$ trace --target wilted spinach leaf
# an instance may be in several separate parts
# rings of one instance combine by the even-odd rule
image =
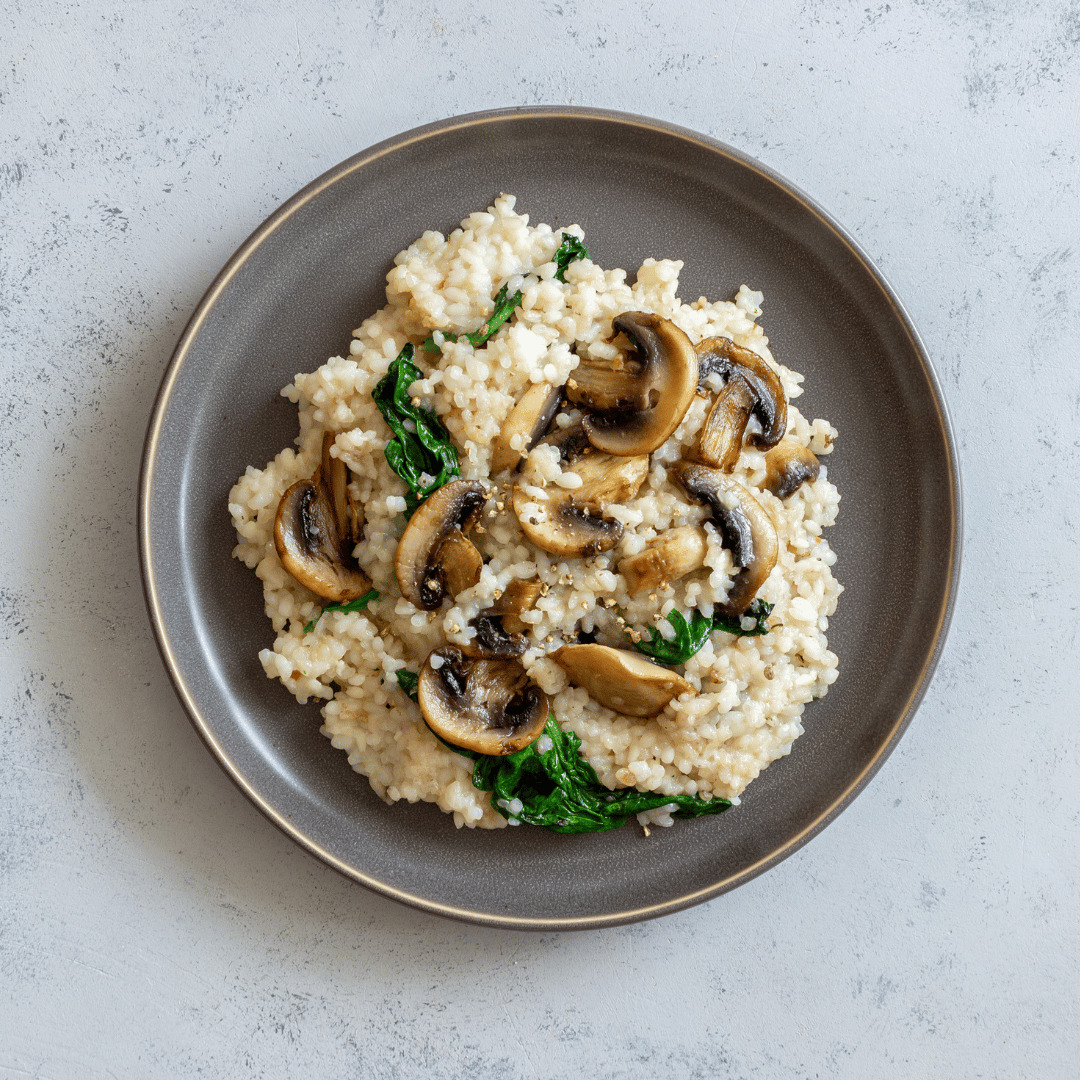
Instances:
[[[494,310],[492,314],[479,330],[462,335],[451,333],[442,333],[443,341],[454,342],[464,339],[477,349],[493,336],[496,332],[510,317],[522,300],[522,294],[519,290],[511,296],[507,296],[507,285],[504,284],[494,298]],[[432,336],[425,340],[423,347],[426,352],[441,352],[441,347]]]
[[[494,309],[487,321],[476,331],[463,334],[444,332],[441,339],[445,342],[456,342],[464,340],[477,349],[487,342],[510,317],[523,300],[523,293],[519,290],[512,295],[508,295],[508,287],[505,283],[493,298]],[[568,265],[575,260],[590,257],[588,250],[577,236],[565,234],[552,259],[557,267],[555,277],[565,283],[565,272]],[[441,352],[441,346],[432,335],[423,342],[423,349],[427,352]]]
[[[666,618],[675,631],[675,638],[667,640],[655,626],[649,626],[650,642],[636,642],[637,649],[663,664],[675,665],[683,663],[701,649],[712,633],[714,622],[695,609],[689,624],[681,611],[673,610]]]
[[[407,669],[397,669],[396,678],[399,686],[405,694],[415,702],[418,701],[418,691],[417,691],[419,676],[415,673]]]
[[[714,630],[719,629],[736,636],[760,636],[768,633],[767,619],[775,606],[756,597],[742,617],[731,618],[716,614],[711,620],[695,609],[688,624],[684,615],[676,609],[669,613],[667,620],[675,632],[674,639],[668,640],[653,626],[648,627],[651,639],[647,642],[637,642],[637,649],[663,664],[675,665],[684,663],[701,649]],[[751,628],[743,628],[741,620],[748,617],[755,621]]]
[[[460,473],[458,455],[447,430],[433,411],[413,404],[408,391],[412,383],[421,378],[423,373],[412,361],[415,353],[414,346],[410,343],[405,345],[371,395],[394,435],[387,445],[385,455],[391,467],[408,485],[406,516],[410,516],[424,499]],[[431,482],[424,482],[422,478],[426,473]]]
[[[303,629],[306,634],[313,631],[322,614],[329,611],[355,612],[364,610],[370,603],[380,598],[380,594],[377,590],[373,589],[361,597],[346,603],[332,603],[325,606],[314,619],[308,622]]]
[[[569,264],[578,259],[591,257],[583,242],[574,235],[564,234],[563,239],[552,259],[557,265],[555,276],[558,280],[565,283],[565,272]]]
[[[581,740],[572,732],[563,732],[552,714],[548,719],[543,736],[522,751],[502,757],[466,754],[475,758],[473,784],[480,790],[492,792],[492,803],[503,816],[563,833],[584,833],[610,830],[624,825],[638,813],[674,804],[673,817],[689,818],[722,812],[732,804],[727,800],[718,798],[708,801],[696,797],[664,795],[630,789],[610,790],[601,784],[594,769],[580,754]],[[546,736],[552,742],[549,749],[541,751],[538,744]],[[516,799],[520,801],[521,808],[508,809]]]
[[[737,618],[730,618],[719,615],[714,616],[713,623],[715,628],[737,636],[762,636],[769,632],[767,620],[773,609],[774,605],[756,597],[743,615]],[[743,628],[742,619],[751,618],[755,620],[755,624],[749,628]]]

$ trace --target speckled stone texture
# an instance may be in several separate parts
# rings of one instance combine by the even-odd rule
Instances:
[[[500,1077],[1074,1077],[1079,1046],[1078,633],[1080,242],[1080,4],[1056,2],[641,4],[304,3],[137,5],[13,1],[0,14],[0,436],[4,454],[0,586],[0,1078],[257,1076]],[[141,442],[158,382],[180,330],[209,281],[244,237],[291,192],[354,151],[416,124],[485,107],[569,102],[641,112],[704,131],[759,157],[811,193],[856,235],[903,297],[933,356],[953,413],[966,491],[965,567],[952,633],[934,684],[898,750],[855,804],[808,846],[765,876],[705,906],[639,926],[567,935],[531,935],[456,925],[397,906],[345,881],[275,831],[221,774],[174,699],[145,619],[135,547],[135,502]]]

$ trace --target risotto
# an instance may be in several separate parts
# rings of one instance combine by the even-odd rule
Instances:
[[[387,278],[386,304],[355,329],[347,357],[334,357],[281,391],[299,410],[299,437],[261,470],[250,466],[229,495],[239,558],[260,577],[275,640],[259,654],[263,669],[302,702],[322,701],[323,732],[384,800],[433,801],[460,826],[495,828],[526,821],[571,831],[613,827],[635,816],[646,827],[730,806],[770,762],[790,752],[808,702],[825,694],[838,674],[825,634],[842,588],[831,573],[835,555],[821,533],[836,519],[839,496],[819,459],[830,452],[838,432],[824,419],[806,419],[795,405],[803,377],[772,358],[759,318],[763,296],[744,285],[733,300],[678,299],[680,261],[646,258],[631,282],[623,269],[604,269],[589,258],[580,227],[532,226],[505,194],[447,236],[428,231],[398,256]]]

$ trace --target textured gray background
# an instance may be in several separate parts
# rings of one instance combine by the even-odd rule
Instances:
[[[1014,2],[638,4],[535,3],[283,2],[108,3],[7,0],[0,20],[0,458],[3,462],[0,594],[0,1077],[376,1076],[439,1077],[1075,1077],[1078,1037],[1078,581],[1079,265],[1080,3]],[[897,288],[925,337],[952,407],[965,481],[967,543],[960,599],[939,673],[900,747],[865,793],[817,840],[765,876],[710,904],[642,926],[568,935],[532,935],[459,926],[394,905],[343,880],[277,833],[225,779],[188,724],[165,677],[144,616],[134,537],[138,463],[146,420],[173,343],[209,280],[244,237],[287,196],[337,161],[404,128],[477,108],[566,102],[635,111],[702,130],[757,156],[812,194],[855,234]]]

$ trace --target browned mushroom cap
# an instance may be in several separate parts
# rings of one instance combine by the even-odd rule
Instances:
[[[623,457],[595,452],[579,426],[554,433],[540,443],[559,447],[565,471],[574,472],[582,480],[579,487],[570,489],[548,484],[541,498],[524,488],[540,488],[540,480],[528,467],[514,490],[513,505],[523,532],[538,547],[557,555],[586,557],[611,550],[622,537],[623,527],[620,522],[602,517],[609,504],[623,502],[634,497],[648,473],[648,457]]]
[[[328,459],[344,469],[346,497],[340,500],[342,519],[335,512],[335,499],[320,466],[310,479],[298,481],[285,492],[279,503],[274,522],[275,547],[284,568],[297,581],[324,599],[338,603],[346,603],[359,598],[371,590],[372,582],[352,558],[352,549],[359,538],[358,513],[349,513],[347,493],[347,466],[337,459],[329,459],[327,439],[332,446],[333,435],[324,437],[324,460]]]
[[[695,456],[705,464],[720,468],[725,472],[733,472],[741,452],[744,433],[756,402],[755,396],[745,381],[739,376],[732,376],[718,394],[699,435]]]
[[[699,379],[704,380],[709,374],[718,373],[726,380],[738,374],[753,392],[756,399],[755,410],[763,430],[750,436],[750,443],[764,450],[776,445],[787,430],[787,400],[779,377],[760,356],[726,338],[716,337],[701,340],[696,347],[699,365]]]
[[[441,487],[424,501],[411,518],[398,545],[395,557],[395,571],[401,595],[418,607],[427,610],[436,610],[446,596],[453,596],[479,580],[482,559],[474,546],[463,534],[476,522],[485,501],[482,485],[478,481],[455,480]]]
[[[447,646],[430,653],[421,671],[418,683],[418,701],[424,720],[435,734],[449,743],[484,755],[503,756],[524,749],[542,733],[549,714],[549,702],[546,694],[528,678],[524,668],[516,660],[469,659],[455,646]]]
[[[623,456],[649,454],[663,444],[677,428],[695,396],[698,382],[698,359],[693,345],[685,333],[671,321],[647,312],[625,312],[613,319],[613,329],[626,335],[636,348],[629,366],[640,368],[639,383],[645,394],[644,405],[627,411],[587,416],[582,424],[593,446],[606,453]]]
[[[595,644],[565,645],[552,654],[552,658],[564,669],[573,684],[584,689],[600,704],[626,716],[649,717],[657,715],[674,697],[694,688],[674,671],[653,663],[636,653]]]
[[[722,534],[724,545],[731,551],[734,563],[742,569],[735,577],[727,599],[720,609],[721,614],[730,617],[741,616],[771,572],[778,556],[778,542],[775,528],[767,512],[748,490],[718,469],[684,461],[672,466],[671,473],[691,497],[710,506],[713,520]]]
[[[648,542],[644,550],[635,555],[624,558],[619,564],[618,569],[626,581],[628,592],[632,595],[655,589],[680,578],[702,566],[707,552],[706,530],[699,526],[684,526],[668,530]]]
[[[563,389],[540,383],[531,386],[516,403],[504,422],[498,436],[492,442],[491,475],[505,470],[516,468],[532,448],[547,432],[558,409]],[[520,449],[514,449],[511,444],[516,436],[520,438]]]
[[[811,450],[794,439],[786,437],[765,454],[766,471],[765,487],[778,498],[785,500],[805,482],[813,483],[818,477],[820,472],[820,463]]]

